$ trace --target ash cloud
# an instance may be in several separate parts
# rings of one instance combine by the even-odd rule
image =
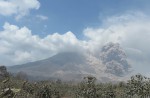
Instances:
[[[129,64],[127,60],[127,57],[124,50],[122,49],[118,43],[109,43],[104,46],[102,48],[100,55],[100,57],[104,65],[106,65],[106,72],[117,75],[118,76],[124,75],[124,74],[128,73],[131,66]]]

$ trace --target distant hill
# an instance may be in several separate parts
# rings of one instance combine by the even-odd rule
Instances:
[[[13,67],[8,67],[8,70],[14,73],[21,72],[21,71],[26,73],[30,76],[37,77],[52,78],[56,79],[58,78],[64,80],[80,80],[85,76],[90,75],[95,76],[98,80],[103,81],[115,81],[120,79],[126,75],[129,72],[130,66],[126,60],[127,58],[124,51],[123,50],[119,45],[120,44],[109,43],[103,47],[100,51],[99,55],[97,56],[91,54],[85,53],[87,52],[82,53],[76,52],[67,52],[59,53],[49,58],[43,60],[32,62],[26,63],[26,64],[11,66]]]

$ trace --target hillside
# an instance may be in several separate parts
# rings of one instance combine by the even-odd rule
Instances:
[[[80,80],[85,76],[91,75],[97,78],[98,80],[103,81],[116,81],[124,77],[129,72],[130,66],[127,61],[127,58],[124,51],[123,50],[119,45],[120,44],[109,43],[103,47],[102,48],[99,54],[99,56],[92,55],[85,52],[84,53],[74,52],[67,52],[59,53],[49,58],[42,60],[28,63],[20,65],[16,65],[8,68],[8,70],[14,73],[20,72],[24,72],[31,76],[37,77],[54,78],[59,78],[65,80]]]

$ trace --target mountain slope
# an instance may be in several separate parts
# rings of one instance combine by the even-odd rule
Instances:
[[[90,75],[95,76],[98,80],[103,81],[112,80],[116,80],[120,78],[126,73],[128,72],[129,65],[126,59],[125,53],[123,51],[118,44],[117,44],[110,43],[105,46],[102,49],[99,56],[98,57],[91,54],[86,53],[73,52],[69,52],[59,53],[54,56],[50,57],[50,58],[34,62],[32,62],[20,65],[13,66],[8,68],[9,71],[14,72],[18,72],[22,71],[26,73],[31,76],[34,76],[50,78],[58,78],[66,80],[80,80],[85,76]]]
[[[61,78],[63,75],[63,78],[67,77],[71,77],[75,75],[77,76],[81,74],[83,74],[84,71],[90,73],[94,73],[94,71],[90,66],[86,64],[86,61],[85,56],[75,52],[66,52],[64,53],[60,53],[54,56],[47,59],[34,62],[26,63],[27,64],[13,66],[7,69],[10,70],[12,72],[18,72],[22,71],[32,76],[36,76],[53,77],[57,77]],[[74,78],[75,77],[71,78],[74,79]],[[72,76],[69,76],[70,75]]]

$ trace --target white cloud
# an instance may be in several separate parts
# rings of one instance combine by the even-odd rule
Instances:
[[[43,15],[36,15],[36,17],[42,20],[48,20],[48,17]]]
[[[98,45],[95,49],[100,47],[104,44],[108,42],[116,42],[120,43],[123,47],[127,49],[128,51],[132,49],[132,52],[138,53],[137,52],[136,50],[140,51],[145,57],[145,58],[149,56],[150,56],[149,49],[150,51],[150,46],[148,46],[148,44],[150,41],[149,36],[150,38],[150,21],[149,17],[141,13],[133,13],[131,14],[126,14],[119,16],[111,17],[105,20],[104,21],[104,26],[106,27],[92,28],[88,28],[84,30],[84,35],[88,37],[91,41],[89,42],[91,42]],[[134,50],[136,51],[133,51]]]
[[[31,30],[30,30],[26,27],[18,28],[20,27],[13,25],[8,24],[10,23],[5,23],[3,27],[5,29],[2,31],[0,31],[0,56],[0,63],[3,64],[8,65],[12,65],[16,64],[23,63],[40,59],[46,58],[55,54],[61,51],[76,51],[79,46],[79,41],[76,37],[72,32],[68,32],[62,35],[55,33],[53,35],[49,35],[44,38],[40,38],[40,37],[36,35],[32,35]]]
[[[15,15],[16,17],[14,18],[19,19],[24,16],[28,14],[29,14],[30,10],[33,9],[38,9],[40,6],[40,4],[38,0],[0,0],[0,15],[7,16]]]
[[[118,16],[109,17],[102,22],[104,22],[102,26],[103,27],[95,28],[88,28],[84,30],[84,35],[90,39],[91,40],[87,42],[90,43],[88,44],[95,45],[92,51],[97,52],[100,48],[103,45],[108,42],[117,42],[121,44],[121,45],[125,50],[128,56],[130,61],[134,66],[139,65],[143,66],[141,67],[137,67],[141,70],[142,67],[144,71],[145,70],[150,67],[145,67],[149,65],[143,65],[145,64],[149,64],[150,62],[149,60],[150,56],[150,48],[149,44],[150,40],[150,20],[149,16],[143,13],[137,12],[133,12],[135,13],[128,13]]]
[[[37,35],[33,35],[31,31],[26,27],[18,28],[20,27],[13,25],[8,24],[10,23],[5,23],[4,27],[3,25],[4,30],[0,31],[0,62],[1,64],[10,65],[18,64],[30,61],[32,61],[49,57],[59,52],[66,51],[90,51],[97,54],[100,52],[100,48],[105,44],[108,42],[117,42],[121,44],[121,45],[125,50],[133,64],[136,62],[139,64],[139,62],[146,64],[150,63],[149,61],[150,55],[150,48],[149,44],[150,40],[150,21],[149,16],[146,15],[141,13],[127,13],[122,15],[110,17],[104,20],[104,22],[102,26],[98,28],[94,28],[90,27],[86,28],[83,32],[86,39],[87,40],[81,40],[77,39],[75,35],[70,31],[64,34],[55,33],[51,35],[47,35],[45,38],[41,38]]]

